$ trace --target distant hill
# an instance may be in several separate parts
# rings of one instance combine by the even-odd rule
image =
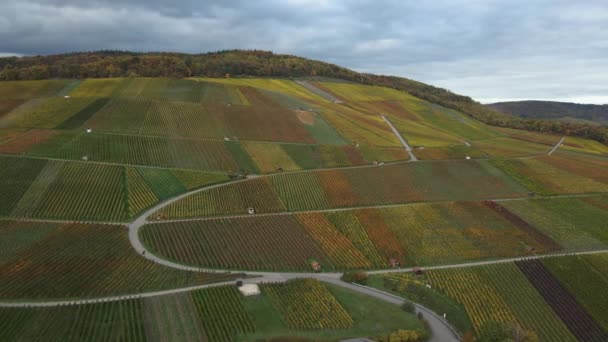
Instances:
[[[139,76],[152,77],[248,77],[301,78],[334,78],[369,85],[378,85],[405,91],[424,100],[457,110],[475,119],[490,125],[552,133],[578,136],[595,140],[604,143],[608,143],[608,128],[579,122],[531,119],[523,119],[500,112],[491,107],[483,105],[466,96],[456,94],[448,90],[401,77],[361,73],[332,64],[300,57],[258,50],[227,50],[200,54],[167,53],[163,52],[140,53],[125,51],[107,51],[85,52],[40,56],[10,57],[0,58],[0,80],[34,80],[54,78],[80,78],[131,77]]]
[[[511,102],[502,102],[490,104],[488,106],[501,112],[527,119],[557,119],[570,121],[587,122],[591,122],[604,125],[608,125],[608,105],[598,105],[548,101],[513,101]]]

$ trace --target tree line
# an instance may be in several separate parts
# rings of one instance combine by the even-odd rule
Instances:
[[[505,114],[477,102],[468,97],[456,94],[448,90],[431,86],[423,83],[400,77],[359,73],[333,64],[287,55],[258,50],[228,50],[201,54],[167,53],[163,52],[137,53],[125,51],[101,51],[38,56],[0,58],[0,80],[33,80],[61,78],[148,77],[228,77],[239,76],[291,78],[296,77],[307,77],[340,79],[363,84],[384,86],[404,91],[423,99],[461,112],[475,119],[490,125],[558,134],[578,136],[608,143],[608,128],[589,124],[575,122],[520,118]]]

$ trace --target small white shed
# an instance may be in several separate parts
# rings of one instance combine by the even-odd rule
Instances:
[[[261,293],[258,285],[256,284],[244,284],[238,288],[241,293],[245,296],[251,296],[258,295]]]

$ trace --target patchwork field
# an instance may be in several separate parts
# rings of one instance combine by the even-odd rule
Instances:
[[[597,142],[569,137],[549,156],[548,152],[563,137],[487,126],[461,113],[393,89],[322,79],[191,78],[185,79],[129,77],[125,78],[0,82],[0,300],[11,303],[133,295],[248,278],[245,271],[290,272],[319,272],[338,285],[339,272],[456,264],[559,253],[598,251],[608,249],[608,147]],[[0,308],[0,340],[248,341],[372,339],[391,342],[399,337],[420,341],[427,337],[428,326],[401,307],[310,278],[277,283],[293,274],[259,275],[262,295],[244,298],[234,286],[209,287],[176,294],[51,307]],[[523,260],[519,262],[424,271],[422,276],[400,273],[372,275],[368,284],[415,300],[446,316],[461,333],[469,331],[480,340],[502,328],[531,333],[541,341],[608,341],[606,254]],[[203,272],[185,271],[174,263],[209,268]],[[413,161],[398,138],[399,134],[413,147]],[[147,218],[139,216],[157,204],[159,209]],[[397,128],[395,134],[383,116]]]
[[[292,271],[309,270],[311,260],[317,261],[326,270],[385,268],[394,260],[405,266],[452,264],[478,260],[553,253],[560,251],[573,251],[605,249],[608,245],[603,223],[608,219],[608,209],[595,205],[602,202],[602,197],[582,198],[526,199],[500,201],[462,202],[446,202],[430,204],[415,204],[389,207],[289,214],[258,215],[148,224],[140,233],[142,241],[151,250],[167,259],[186,264],[222,269]]]
[[[285,284],[261,286],[263,295],[245,299],[234,286],[215,287],[181,294],[53,308],[0,308],[0,339],[15,341],[35,340],[39,339],[69,341],[104,341],[111,340],[134,341],[163,341],[177,339],[187,341],[250,341],[288,336],[315,339],[337,339],[360,336],[386,336],[400,329],[410,330],[419,336],[426,335],[425,328],[414,316],[393,305],[348,291],[325,285],[313,280],[296,280]],[[370,312],[378,316],[373,325],[368,324]],[[294,316],[292,309],[298,308],[307,316]],[[319,317],[326,317],[326,321],[319,321]],[[327,324],[327,330],[320,323]]]
[[[0,156],[0,190],[3,195],[0,199],[0,216],[7,216],[25,218],[65,219],[95,221],[126,221],[159,201],[202,186],[229,180],[225,175],[190,171],[149,168],[140,168],[112,165],[27,158]]]
[[[267,179],[246,181],[198,193],[180,200],[160,210],[158,214],[164,218],[215,216],[246,213],[247,208],[252,207],[258,212],[271,212],[284,210],[295,211],[348,207],[445,200],[468,200],[519,197],[526,196],[526,190],[487,162],[460,161],[458,162],[416,163],[398,164],[361,168],[275,175]],[[248,196],[248,191],[243,188],[264,183],[264,196]],[[218,208],[217,202],[227,203]],[[271,203],[268,198],[274,198]]]
[[[599,310],[600,305],[605,307],[605,298],[594,291],[608,285],[607,280],[598,275],[606,269],[608,254],[560,257],[546,259],[463,268],[426,271],[424,275],[418,276],[403,273],[379,275],[370,280],[375,286],[412,299],[420,299],[428,306],[440,312],[450,312],[447,318],[462,329],[472,328],[477,336],[481,335],[494,324],[498,322],[511,325],[518,325],[536,334],[540,341],[604,341],[608,335],[606,328],[605,310]],[[463,315],[468,319],[462,320]]]
[[[197,285],[234,279],[239,275],[216,273],[210,274],[182,271],[169,268],[150,262],[138,255],[132,248],[128,240],[125,227],[112,225],[72,223],[30,222],[26,221],[0,220],[0,274],[0,296],[1,300],[64,298],[81,298],[128,294]]]

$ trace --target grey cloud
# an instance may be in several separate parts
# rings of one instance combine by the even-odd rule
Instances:
[[[156,0],[5,0],[0,3],[0,51],[27,54],[41,54],[85,50],[114,49],[197,52],[230,48],[265,49],[328,61],[362,71],[401,75],[444,87],[479,99],[500,98],[574,98],[607,96],[608,67],[603,60],[608,56],[608,4],[604,1],[559,1],[539,0],[491,1],[439,0],[425,3],[396,0],[371,1],[289,0],[254,1],[188,0],[179,2]]]

